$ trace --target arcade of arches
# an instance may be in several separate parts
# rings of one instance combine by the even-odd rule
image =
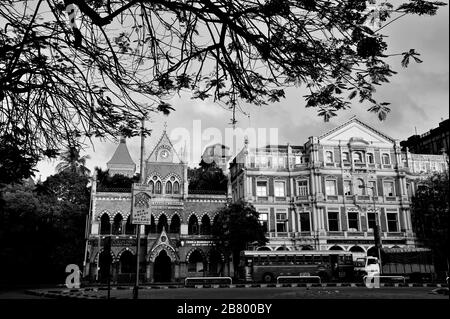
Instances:
[[[168,253],[165,249],[159,251],[153,261],[151,260],[141,261],[140,275],[145,282],[174,282],[186,277],[215,276],[229,276],[232,266],[226,262],[223,254],[216,249],[212,249],[206,252],[202,249],[198,248],[193,249],[189,248],[185,260],[176,260],[176,255],[172,253]],[[108,255],[103,251],[100,252],[99,260],[98,281],[104,283],[107,281],[108,269],[107,265],[110,265],[109,269],[112,283],[125,283],[134,282],[136,271],[136,255],[131,250],[125,250],[117,256],[112,253]]]

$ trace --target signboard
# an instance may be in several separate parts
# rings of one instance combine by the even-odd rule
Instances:
[[[150,189],[148,185],[142,184],[133,184],[132,193],[132,224],[145,225],[151,225],[151,202]]]

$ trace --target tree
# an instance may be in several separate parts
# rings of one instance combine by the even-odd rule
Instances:
[[[200,190],[207,191],[205,190],[220,191],[227,192],[228,179],[223,173],[222,169],[217,166],[215,162],[209,163],[205,163],[202,159],[198,168],[188,168],[189,190]]]
[[[422,243],[433,250],[435,261],[436,271],[448,271],[449,259],[449,210],[450,206],[449,202],[450,198],[448,173],[436,174],[421,181],[412,199],[412,222],[415,234]]]
[[[248,248],[248,244],[256,242],[259,245],[264,245],[269,241],[265,236],[264,230],[258,219],[259,218],[259,214],[251,204],[241,201],[230,204],[218,212],[217,220],[213,225],[212,231],[215,242],[218,249],[225,252],[227,256],[231,256],[236,270],[239,262],[240,252]]]
[[[58,173],[68,170],[74,173],[86,176],[90,174],[90,170],[86,166],[86,160],[90,158],[89,155],[80,156],[80,148],[72,146],[60,155],[61,162],[55,167]]]
[[[375,9],[367,5],[365,0],[266,0],[262,1],[204,0],[177,1],[161,0],[9,0],[0,2],[0,21],[5,27],[0,30],[0,135],[18,136],[21,129],[27,156],[56,156],[57,151],[68,146],[69,137],[135,136],[140,134],[140,120],[156,112],[170,113],[173,109],[166,101],[171,94],[184,90],[192,90],[194,99],[212,98],[233,111],[232,124],[241,101],[262,105],[280,100],[285,95],[284,88],[301,85],[307,87],[306,107],[316,107],[325,121],[350,105],[350,101],[358,95],[360,102],[367,101],[372,105],[369,109],[383,119],[389,111],[388,102],[378,102],[373,95],[376,86],[388,82],[394,72],[387,63],[386,44],[382,33],[387,25],[401,16],[410,14],[434,15],[444,3],[436,1],[409,0],[395,8],[388,1]],[[421,62],[418,53],[412,50],[397,54],[403,56],[402,65],[407,66],[410,60]],[[385,24],[376,29],[365,26],[371,19]]]
[[[69,171],[64,172],[48,177],[46,181],[36,186],[32,183],[26,182],[7,185],[0,189],[0,261],[0,272],[5,275],[0,278],[1,283],[10,285],[38,283],[64,283],[65,273],[65,267],[69,264],[77,264],[81,267],[84,251],[84,236],[86,217],[89,207],[88,178]]]
[[[131,189],[133,183],[140,183],[140,174],[136,173],[133,177],[129,177],[124,175],[118,174],[111,176],[109,174],[109,170],[105,171],[98,167],[95,168],[97,176],[97,183],[98,181],[97,188],[122,188]]]

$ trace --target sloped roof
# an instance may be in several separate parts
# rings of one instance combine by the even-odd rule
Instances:
[[[362,126],[366,128],[376,134],[392,142],[395,142],[395,139],[374,128],[366,123],[363,122],[354,116],[347,121],[333,129],[319,136],[319,139],[322,139],[339,130],[340,130],[345,127],[352,123],[357,123]]]
[[[167,145],[170,147],[171,151],[174,155],[174,158],[179,161],[177,162],[182,162],[181,158],[180,157],[174,147],[170,139],[167,134],[166,130],[164,130],[159,140],[155,146],[154,146],[152,151],[148,157],[147,158],[147,162],[148,160],[149,162],[153,155],[154,156],[157,149],[162,145]]]
[[[124,164],[135,165],[135,164],[131,157],[127,147],[126,142],[124,138],[121,138],[120,142],[115,152],[112,157],[107,163],[108,164]]]

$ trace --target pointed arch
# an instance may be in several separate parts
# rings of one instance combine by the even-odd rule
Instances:
[[[160,244],[153,248],[152,251],[148,254],[147,261],[150,262],[155,262],[156,257],[159,255],[162,250],[165,250],[172,262],[176,262],[180,260],[179,259],[175,251],[171,246],[164,244]]]
[[[165,194],[172,194],[172,183],[171,181],[167,181],[165,185]]]
[[[160,180],[158,180],[157,182],[156,180],[155,187],[155,192],[153,193],[158,194],[162,194],[162,184]]]
[[[173,184],[173,194],[180,194],[180,183],[177,181],[176,180]]]
[[[104,234],[104,235],[108,234],[108,236],[111,232],[111,223],[109,214],[105,212],[105,213],[102,214],[100,218],[100,234]]]
[[[119,272],[123,274],[126,273],[126,274],[133,273],[136,269],[136,259],[134,254],[129,250],[124,250],[118,257],[120,265],[119,270]]]
[[[205,235],[210,235],[211,233],[211,222],[209,217],[207,213],[205,213],[202,217],[201,221],[200,230],[200,234]]]
[[[194,235],[198,234],[199,230],[199,225],[197,216],[195,214],[191,214],[188,221],[188,234],[192,235],[193,233]]]
[[[167,216],[163,213],[159,216],[158,220],[157,229],[157,233],[161,233],[163,228],[163,226],[165,230],[168,231],[168,221]]]
[[[178,214],[174,214],[171,219],[170,227],[169,232],[172,233],[178,233],[180,232],[181,224],[181,220]]]
[[[150,191],[153,195],[154,191],[154,186],[155,186],[153,181],[152,180],[148,183],[150,190]]]
[[[117,235],[122,234],[122,227],[123,217],[121,213],[117,213],[114,217],[112,228],[112,234]]]

